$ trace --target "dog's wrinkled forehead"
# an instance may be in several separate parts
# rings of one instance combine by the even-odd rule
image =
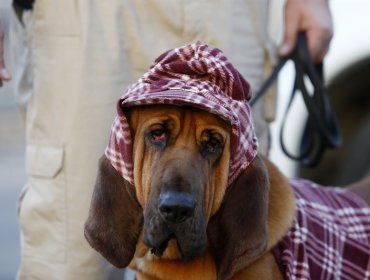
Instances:
[[[161,104],[187,105],[202,109],[219,116],[230,123],[232,127],[230,146],[230,152],[231,156],[228,183],[231,184],[234,180],[250,163],[257,154],[258,145],[254,130],[250,107],[248,103],[251,97],[251,92],[249,84],[233,66],[219,49],[200,43],[196,43],[167,51],[157,58],[147,73],[134,84],[130,86],[118,101],[117,114],[112,126],[110,141],[106,151],[106,156],[117,171],[128,181],[133,184],[132,143],[129,126],[123,108],[140,105]]]

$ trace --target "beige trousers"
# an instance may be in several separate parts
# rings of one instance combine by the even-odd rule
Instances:
[[[20,197],[19,206],[19,219],[21,227],[21,263],[17,279],[122,279],[122,271],[115,269],[87,245],[83,233],[83,227],[88,211],[96,174],[98,158],[102,155],[108,140],[111,123],[115,114],[116,101],[128,85],[142,75],[157,56],[168,49],[199,40],[221,48],[233,63],[242,73],[256,90],[263,78],[267,55],[266,44],[267,0],[150,0],[57,0],[53,1],[36,0],[33,11],[27,18],[21,40],[14,43],[27,42],[23,54],[25,58],[19,62],[18,83],[17,88],[22,88],[20,100],[26,100],[25,120],[27,141],[26,158],[28,180]],[[261,116],[259,108],[255,108],[257,129],[261,139],[266,139],[267,125]]]

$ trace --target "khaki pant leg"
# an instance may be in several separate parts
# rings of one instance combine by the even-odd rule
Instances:
[[[87,244],[83,233],[83,226],[86,219],[97,170],[97,162],[106,144],[109,129],[114,112],[115,95],[102,92],[90,92],[85,88],[84,77],[89,76],[82,60],[84,56],[83,28],[78,11],[78,2],[70,0],[56,1],[37,0],[29,25],[31,66],[32,96],[28,104],[26,119],[26,131],[27,139],[26,158],[28,181],[20,201],[19,214],[21,229],[21,263],[18,273],[18,279],[122,279],[122,272],[114,268]]]

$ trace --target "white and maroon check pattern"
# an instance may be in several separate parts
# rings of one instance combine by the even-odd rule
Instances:
[[[119,100],[117,108],[118,114],[113,123],[109,144],[106,150],[106,156],[117,171],[130,183],[134,185],[132,157],[132,143],[129,126],[123,110],[124,107],[152,104],[161,104],[188,105],[200,108],[215,114],[228,121],[232,127],[232,131],[230,147],[231,151],[231,158],[229,170],[229,186],[236,177],[249,165],[257,153],[258,145],[253,126],[251,111],[248,102],[252,96],[249,84],[231,64],[219,49],[200,43],[195,43],[167,51],[155,60],[149,71],[134,84],[129,87]]]
[[[296,198],[296,214],[293,226],[282,240],[274,249],[274,254],[285,278],[292,280],[296,279],[331,280],[337,279],[348,280],[361,280],[370,279],[370,209],[366,203],[354,194],[339,188],[324,188],[306,180],[291,180]]]

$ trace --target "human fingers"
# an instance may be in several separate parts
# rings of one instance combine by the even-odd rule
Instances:
[[[333,36],[333,24],[328,2],[327,0],[309,0],[310,4],[308,8],[303,11],[303,18],[302,27],[306,32],[308,43],[308,47],[314,62],[321,62],[327,53],[329,49],[330,43]]]
[[[278,55],[283,57],[289,55],[295,46],[300,24],[301,18],[300,20],[301,14],[301,6],[303,2],[302,0],[295,0],[293,1],[286,1],[284,9],[284,38],[281,44],[278,49]]]
[[[333,34],[324,30],[312,29],[306,31],[306,33],[308,44],[308,48],[310,52],[312,58],[315,63],[318,63],[322,61],[327,53],[328,53],[331,40]]]

